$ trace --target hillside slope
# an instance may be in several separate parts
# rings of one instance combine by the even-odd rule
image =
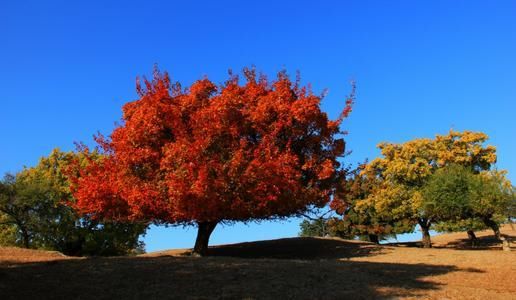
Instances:
[[[453,299],[516,299],[516,251],[483,250],[425,249],[412,247],[380,246],[364,242],[335,239],[303,238],[291,238],[276,240],[210,247],[211,257],[196,258],[182,255],[186,250],[170,250],[133,257],[95,258],[76,258],[64,257],[57,253],[11,248],[0,248],[0,299],[114,299],[278,299],[382,299],[400,298]],[[445,235],[434,240],[446,240]],[[448,242],[453,240],[452,236],[447,236]]]

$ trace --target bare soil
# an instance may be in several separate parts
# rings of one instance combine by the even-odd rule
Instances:
[[[169,250],[131,257],[93,258],[72,258],[53,252],[0,247],[0,299],[399,299],[516,299],[516,245],[512,244],[513,251],[502,251],[501,246],[494,243],[490,231],[476,233],[480,240],[480,247],[469,248],[466,233],[440,235],[433,238],[436,248],[430,249],[418,248],[416,243],[382,245],[331,238],[295,238],[216,246],[209,248],[209,257],[188,257],[188,249]],[[516,231],[509,226],[505,226],[501,232],[514,241]]]

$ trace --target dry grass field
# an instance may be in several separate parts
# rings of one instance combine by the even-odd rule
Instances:
[[[384,245],[380,246],[363,242],[326,238],[294,238],[210,247],[210,257],[201,258],[185,256],[185,250],[174,250],[151,253],[134,257],[94,258],[73,258],[64,256],[59,253],[11,248],[0,248],[0,299],[399,299],[516,299],[516,251],[503,251],[491,240],[490,231],[477,234],[481,241],[480,247],[472,249],[467,246],[465,233],[441,235],[434,238],[436,249],[419,249],[415,243]],[[501,231],[514,241],[516,233],[509,225]]]

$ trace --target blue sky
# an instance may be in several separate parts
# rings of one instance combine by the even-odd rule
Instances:
[[[348,132],[347,147],[354,152],[345,161],[352,164],[379,155],[375,145],[381,141],[403,142],[416,137],[431,137],[437,133],[446,133],[449,129],[485,131],[490,137],[490,143],[498,147],[498,168],[509,170],[512,181],[516,181],[516,120],[516,1],[360,1],[282,1],[153,1],[147,2],[67,1],[1,1],[0,6],[0,104],[0,173],[13,172],[34,164],[55,147],[72,151],[74,140],[92,144],[92,135],[98,131],[109,134],[121,116],[121,105],[136,98],[135,76],[150,74],[155,62],[185,86],[206,75],[217,83],[225,80],[229,68],[236,70],[252,65],[270,76],[284,67],[292,74],[299,69],[305,82],[311,82],[315,91],[329,90],[322,107],[332,117],[337,116],[350,89],[349,80],[357,81],[357,100],[352,116],[342,125]],[[291,236],[297,235],[299,219],[290,221],[221,227],[216,229],[211,240],[212,244]],[[193,245],[195,229],[153,227],[144,239],[149,251]]]

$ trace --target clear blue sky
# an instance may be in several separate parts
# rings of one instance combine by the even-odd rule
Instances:
[[[491,138],[490,143],[498,147],[498,168],[509,169],[511,180],[516,181],[516,119],[516,1],[350,1],[280,1],[140,1],[136,2],[80,1],[1,1],[0,6],[0,141],[0,173],[13,172],[34,164],[55,147],[72,151],[74,140],[92,144],[92,135],[98,131],[109,134],[121,115],[121,105],[136,98],[134,77],[151,73],[154,62],[186,86],[207,74],[215,82],[223,82],[229,67],[236,71],[249,64],[270,75],[284,67],[292,73],[300,69],[304,82],[311,82],[315,90],[330,89],[322,108],[334,118],[339,113],[352,78],[357,82],[357,101],[350,119],[343,124],[348,131],[348,148],[354,152],[346,161],[352,163],[378,155],[375,145],[381,141],[401,142],[418,137],[430,137],[437,133],[446,133],[450,128],[485,131]],[[297,235],[299,219],[288,221],[216,228],[211,240],[213,244]],[[152,228],[145,238],[148,250],[193,246],[195,231],[178,228]]]

